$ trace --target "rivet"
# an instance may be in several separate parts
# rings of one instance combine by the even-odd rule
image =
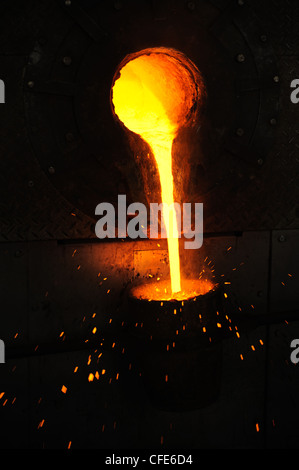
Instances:
[[[54,174],[55,172],[55,171],[54,167],[50,166],[48,169],[48,171],[50,174]]]
[[[66,6],[70,6],[71,4],[71,0],[65,0],[65,4]]]
[[[190,1],[187,5],[189,10],[193,11],[195,8],[195,3]]]
[[[69,132],[65,135],[65,137],[67,141],[68,142],[72,142],[74,140],[74,136],[73,133]]]
[[[240,128],[239,127],[236,131],[236,134],[240,137],[244,135],[244,129]]]
[[[277,124],[277,120],[275,118],[271,118],[270,120],[270,124],[273,126],[275,126]]]
[[[279,81],[279,77],[280,76],[276,75],[273,77],[273,81],[276,83],[280,82]]]
[[[239,6],[243,6],[245,3],[245,1],[243,0],[238,0],[238,2],[237,2]]]
[[[30,187],[33,187],[34,185],[34,183],[31,179],[28,183],[29,188]]]
[[[264,162],[265,161],[261,158],[260,157],[257,161],[258,165],[262,166]]]
[[[237,55],[237,60],[240,64],[241,63],[245,61],[245,57],[244,54],[241,53]]]
[[[266,42],[267,40],[267,36],[264,34],[260,36],[260,39],[262,42]]]
[[[286,237],[284,235],[280,235],[278,238],[278,241],[281,242],[285,242],[286,241]]]
[[[33,88],[34,86],[34,81],[28,81],[27,84],[29,88]]]
[[[64,65],[69,66],[70,66],[72,62],[72,58],[68,56],[64,56],[66,57],[63,57],[62,61]]]

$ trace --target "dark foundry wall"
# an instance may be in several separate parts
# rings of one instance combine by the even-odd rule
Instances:
[[[5,103],[0,105],[0,335],[5,344],[6,364],[0,364],[0,449],[64,448],[97,449],[131,449],[298,448],[298,367],[290,361],[290,341],[299,337],[298,276],[299,208],[298,204],[299,106],[290,101],[291,81],[299,77],[299,3],[295,0],[218,0],[106,1],[2,0],[0,7],[0,78],[5,84]],[[118,194],[127,194],[129,202],[143,197],[139,171],[123,133],[112,118],[109,96],[112,79],[118,64],[128,53],[155,46],[175,47],[193,60],[204,76],[208,97],[197,139],[192,148],[194,197],[204,203],[204,244],[192,257],[197,268],[212,260],[216,274],[227,281],[227,309],[238,313],[239,336],[234,334],[222,341],[221,391],[215,403],[190,411],[165,411],[154,406],[139,372],[124,350],[119,326],[126,289],[132,279],[167,273],[166,241],[98,240],[95,236],[95,206],[102,201],[116,202]],[[88,380],[97,370],[101,377]]]

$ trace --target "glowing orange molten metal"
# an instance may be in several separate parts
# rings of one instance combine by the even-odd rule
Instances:
[[[153,283],[144,284],[134,287],[131,291],[132,296],[138,299],[143,299],[157,301],[166,301],[175,300],[182,301],[197,297],[197,296],[205,294],[212,290],[215,286],[212,281],[206,280],[199,280],[192,279],[188,280],[182,280],[182,287],[181,291],[177,293],[173,293],[168,282],[166,281],[161,281]]]
[[[182,54],[170,49],[156,48],[142,51],[134,56],[121,67],[112,89],[112,100],[116,114],[126,128],[142,137],[149,145],[155,158],[160,180],[162,202],[168,204],[169,211],[164,208],[162,213],[166,231],[168,247],[170,269],[171,291],[169,295],[181,292],[182,288],[177,224],[174,206],[174,187],[172,169],[172,144],[180,128],[185,125],[190,116],[198,98],[199,90],[196,86],[196,82],[190,70],[190,63],[194,67],[195,75],[198,71],[195,66]]]

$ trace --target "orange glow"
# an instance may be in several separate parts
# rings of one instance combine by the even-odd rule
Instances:
[[[154,156],[160,180],[162,203],[167,203],[162,212],[167,238],[170,270],[171,290],[173,294],[181,291],[181,279],[177,221],[174,206],[174,186],[172,168],[172,146],[179,129],[185,124],[197,100],[199,91],[195,84],[194,76],[190,71],[190,61],[182,54],[170,49],[156,48],[142,51],[136,54],[120,68],[118,76],[114,83],[112,90],[112,100],[116,114],[121,122],[131,131],[139,135],[150,147]],[[197,72],[196,66],[192,65]]]
[[[178,293],[172,293],[170,282],[166,281],[153,282],[146,284],[142,284],[133,288],[131,291],[131,295],[136,298],[141,299],[158,301],[163,300],[165,301],[170,300],[180,300],[194,298],[199,295],[203,295],[207,293],[212,290],[215,286],[211,281],[207,280],[186,280],[182,279],[182,290]]]

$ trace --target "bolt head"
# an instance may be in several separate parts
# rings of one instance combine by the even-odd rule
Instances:
[[[242,128],[238,128],[236,131],[237,136],[241,137],[242,136],[244,135],[244,129]]]
[[[70,66],[72,62],[72,58],[68,56],[64,56],[66,57],[63,57],[62,61],[64,65],[69,66]]]
[[[187,4],[189,10],[193,11],[195,8],[195,3],[191,1]]]
[[[237,60],[239,63],[243,63],[245,60],[245,55],[241,53],[237,55]]]
[[[68,132],[65,136],[67,142],[71,142],[74,141],[74,134],[70,132]]]

